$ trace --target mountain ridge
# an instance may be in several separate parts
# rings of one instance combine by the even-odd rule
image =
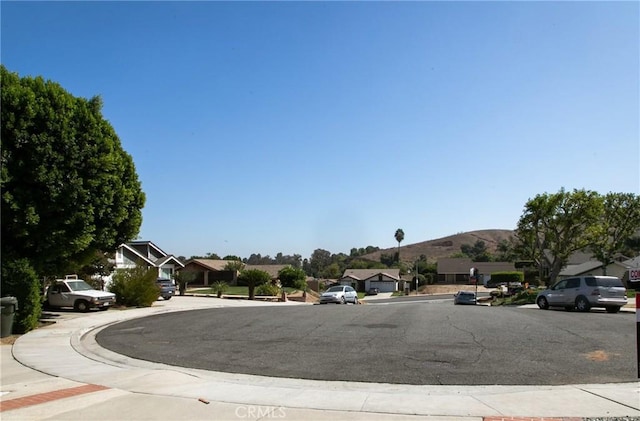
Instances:
[[[400,260],[404,262],[411,263],[420,258],[421,255],[426,255],[428,262],[435,262],[441,258],[450,257],[455,254],[461,252],[460,247],[464,244],[474,245],[477,240],[484,241],[488,251],[495,254],[498,244],[502,241],[514,237],[514,231],[505,229],[485,229],[459,233],[439,238],[406,245],[400,247]],[[373,261],[380,261],[381,254],[393,254],[397,252],[398,247],[394,247],[379,250],[375,252],[360,256],[360,258]]]

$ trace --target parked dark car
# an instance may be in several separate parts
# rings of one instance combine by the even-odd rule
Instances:
[[[378,295],[379,291],[379,288],[369,288],[369,289],[366,293],[366,295]]]
[[[458,291],[458,292],[454,294],[454,304],[457,305],[462,304],[466,304],[475,305],[476,303],[476,295],[474,292],[466,291]]]
[[[171,279],[163,279],[161,278],[156,280],[156,283],[160,289],[160,295],[164,300],[168,300],[172,298],[176,291],[176,287]]]

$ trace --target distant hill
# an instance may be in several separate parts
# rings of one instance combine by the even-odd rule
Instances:
[[[405,262],[411,263],[418,259],[422,254],[426,255],[429,262],[434,262],[440,258],[450,257],[454,254],[459,253],[461,245],[466,244],[473,245],[476,241],[480,240],[484,241],[488,250],[492,253],[494,253],[499,242],[503,240],[507,240],[515,234],[513,230],[492,229],[494,230],[480,230],[457,234],[437,239],[406,245],[400,247],[400,259]],[[361,256],[361,258],[374,261],[379,261],[381,254],[393,254],[397,251],[397,247],[380,250],[366,255]]]

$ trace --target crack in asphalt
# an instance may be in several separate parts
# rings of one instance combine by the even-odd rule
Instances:
[[[453,322],[451,320],[450,316],[447,316],[446,319],[450,326],[455,329],[471,336],[473,343],[480,347],[480,351],[477,356],[473,361],[473,363],[477,363],[481,360],[483,355],[487,349],[477,338],[474,332],[469,330],[464,329],[458,326]]]

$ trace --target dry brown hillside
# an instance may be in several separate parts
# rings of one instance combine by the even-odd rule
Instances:
[[[496,249],[497,244],[502,240],[507,240],[513,236],[513,230],[508,230],[495,229],[491,230],[480,230],[457,234],[441,238],[403,246],[400,247],[400,257],[403,262],[413,262],[418,259],[422,254],[426,255],[429,262],[435,262],[438,258],[449,257],[460,252],[460,248],[462,244],[474,245],[476,241],[480,240],[484,241],[489,251],[493,253]],[[381,253],[392,254],[397,251],[397,247],[385,249],[369,254],[362,256],[365,259],[370,260],[379,261]]]

